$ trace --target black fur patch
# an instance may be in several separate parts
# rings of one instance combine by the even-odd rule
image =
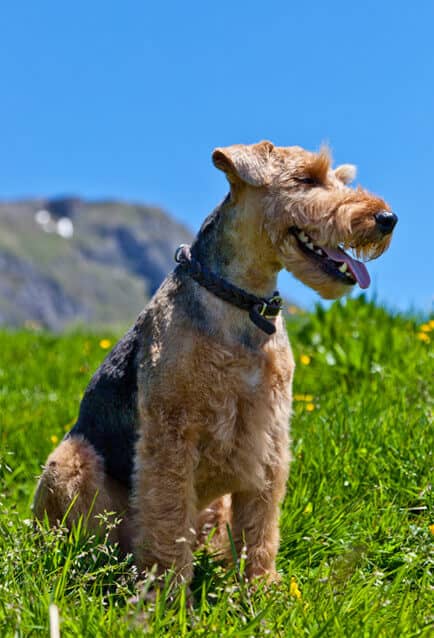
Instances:
[[[67,436],[80,435],[89,441],[104,460],[107,474],[131,488],[135,444],[138,436],[137,377],[136,357],[138,350],[137,324],[118,343],[108,355],[89,383],[81,403],[78,420]]]

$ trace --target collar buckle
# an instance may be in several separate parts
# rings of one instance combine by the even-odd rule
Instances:
[[[283,305],[283,300],[280,295],[275,293],[272,297],[263,301],[261,306],[258,309],[258,313],[263,317],[267,319],[274,318],[279,315]]]

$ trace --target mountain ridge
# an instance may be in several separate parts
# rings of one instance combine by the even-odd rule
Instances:
[[[32,324],[51,330],[60,331],[75,325],[85,324],[112,326],[131,322],[174,265],[173,254],[179,243],[190,243],[193,237],[192,232],[159,207],[110,199],[90,200],[75,196],[48,198],[39,197],[0,201],[0,325],[15,327]]]

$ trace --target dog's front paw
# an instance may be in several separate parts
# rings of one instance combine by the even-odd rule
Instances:
[[[251,568],[248,572],[248,580],[253,583],[259,584],[264,583],[268,585],[278,584],[282,581],[282,577],[275,569],[271,570],[257,569]]]

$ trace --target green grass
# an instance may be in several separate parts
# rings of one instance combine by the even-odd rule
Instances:
[[[63,531],[33,532],[30,507],[36,477],[45,458],[75,418],[80,398],[91,374],[103,357],[98,336],[82,334],[55,336],[25,332],[0,334],[0,636],[47,636],[50,602],[59,608],[62,636],[236,636],[351,636],[405,637],[434,635],[433,592],[433,490],[433,355],[434,330],[420,339],[420,320],[393,315],[361,299],[292,318],[288,327],[297,362],[293,424],[293,464],[281,517],[281,547],[277,561],[283,583],[271,589],[247,587],[242,577],[243,560],[236,569],[224,569],[206,554],[197,554],[193,608],[188,607],[184,591],[173,592],[167,580],[153,604],[137,589],[131,560],[119,561],[115,549],[77,530],[69,536]]]

